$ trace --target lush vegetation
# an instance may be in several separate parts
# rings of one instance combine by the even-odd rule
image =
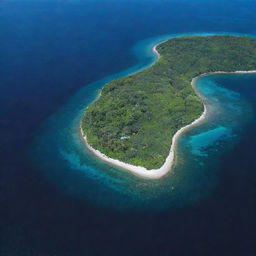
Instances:
[[[256,40],[248,37],[220,36],[211,36],[205,37],[193,36],[172,39],[158,46],[157,49],[161,56],[157,62],[152,66],[136,74],[112,81],[103,88],[100,97],[87,108],[81,123],[82,128],[87,137],[89,144],[108,156],[131,164],[143,166],[149,169],[159,168],[165,161],[170,149],[172,137],[178,129],[190,123],[198,117],[203,112],[203,105],[191,85],[192,78],[206,72],[223,71],[256,70]]]

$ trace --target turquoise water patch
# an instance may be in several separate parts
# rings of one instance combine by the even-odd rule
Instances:
[[[109,184],[111,184],[111,188],[117,189],[118,190],[116,186],[113,186],[113,184],[118,184],[119,186],[122,184],[122,180],[118,179],[115,178],[110,176],[105,173],[100,173],[96,172],[94,168],[91,167],[91,165],[84,163],[83,162],[78,154],[70,152],[64,151],[60,151],[61,155],[67,162],[70,166],[70,169],[79,171],[83,171],[85,177],[96,180],[100,180],[103,178],[104,183]]]
[[[223,126],[219,126],[214,129],[209,130],[190,137],[189,142],[191,146],[191,151],[194,155],[203,156],[208,156],[208,152],[211,150],[217,149],[214,147],[218,142],[229,139],[236,135],[232,134],[232,130],[228,128]]]
[[[230,99],[234,99],[238,97],[240,97],[240,93],[234,91],[226,88],[222,87],[222,85],[216,83],[215,81],[211,80],[207,80],[207,84],[204,84],[200,90],[202,93],[209,96],[209,95],[213,95],[222,94],[222,96],[227,98]],[[207,77],[209,78],[211,75]],[[230,75],[229,73],[228,75]]]

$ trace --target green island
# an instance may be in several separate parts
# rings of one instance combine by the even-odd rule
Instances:
[[[81,128],[91,146],[109,157],[126,163],[151,169],[161,168],[170,150],[173,135],[182,127],[191,123],[203,113],[203,102],[197,95],[191,84],[192,79],[202,74],[219,71],[228,72],[256,70],[256,39],[243,36],[220,35],[218,36],[190,36],[171,39],[157,46],[157,50],[160,56],[153,65],[135,74],[112,81],[103,87],[100,97],[87,107],[81,122]]]

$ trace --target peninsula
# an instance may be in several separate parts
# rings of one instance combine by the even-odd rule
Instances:
[[[173,38],[153,48],[159,58],[151,67],[132,75],[115,80],[105,85],[101,91],[100,97],[87,107],[81,122],[81,131],[87,146],[94,154],[106,161],[115,165],[126,169],[137,175],[147,178],[160,178],[170,170],[174,161],[176,140],[182,132],[203,120],[207,112],[207,109],[194,87],[197,78],[202,75],[218,72],[226,73],[243,72],[256,72],[256,39],[243,36],[220,35],[218,36],[194,36]]]

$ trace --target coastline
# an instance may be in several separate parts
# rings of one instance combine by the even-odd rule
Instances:
[[[158,43],[157,44],[153,46],[152,50],[155,55],[157,56],[157,61],[160,57],[160,54],[159,53],[156,49],[158,45],[163,43],[166,41],[162,41],[164,42]]]
[[[158,169],[153,169],[149,170],[141,166],[137,166],[123,162],[119,160],[111,158],[102,153],[98,150],[94,149],[88,142],[86,136],[83,132],[80,125],[80,132],[85,144],[90,151],[92,153],[104,161],[111,164],[111,165],[119,167],[126,170],[135,175],[143,178],[150,179],[159,179],[161,178],[171,171],[175,161],[175,149],[178,140],[181,135],[186,131],[201,123],[206,118],[207,114],[207,106],[199,93],[196,88],[196,81],[201,77],[213,74],[243,74],[256,73],[256,70],[252,70],[250,71],[238,71],[228,72],[220,71],[205,73],[197,76],[192,79],[191,84],[193,88],[198,96],[203,102],[204,110],[200,117],[196,119],[191,123],[179,129],[174,135],[172,139],[171,147],[168,155],[163,165]],[[157,57],[157,61],[160,57],[160,54],[156,49],[159,44],[164,43],[162,42],[153,46],[152,51]]]

